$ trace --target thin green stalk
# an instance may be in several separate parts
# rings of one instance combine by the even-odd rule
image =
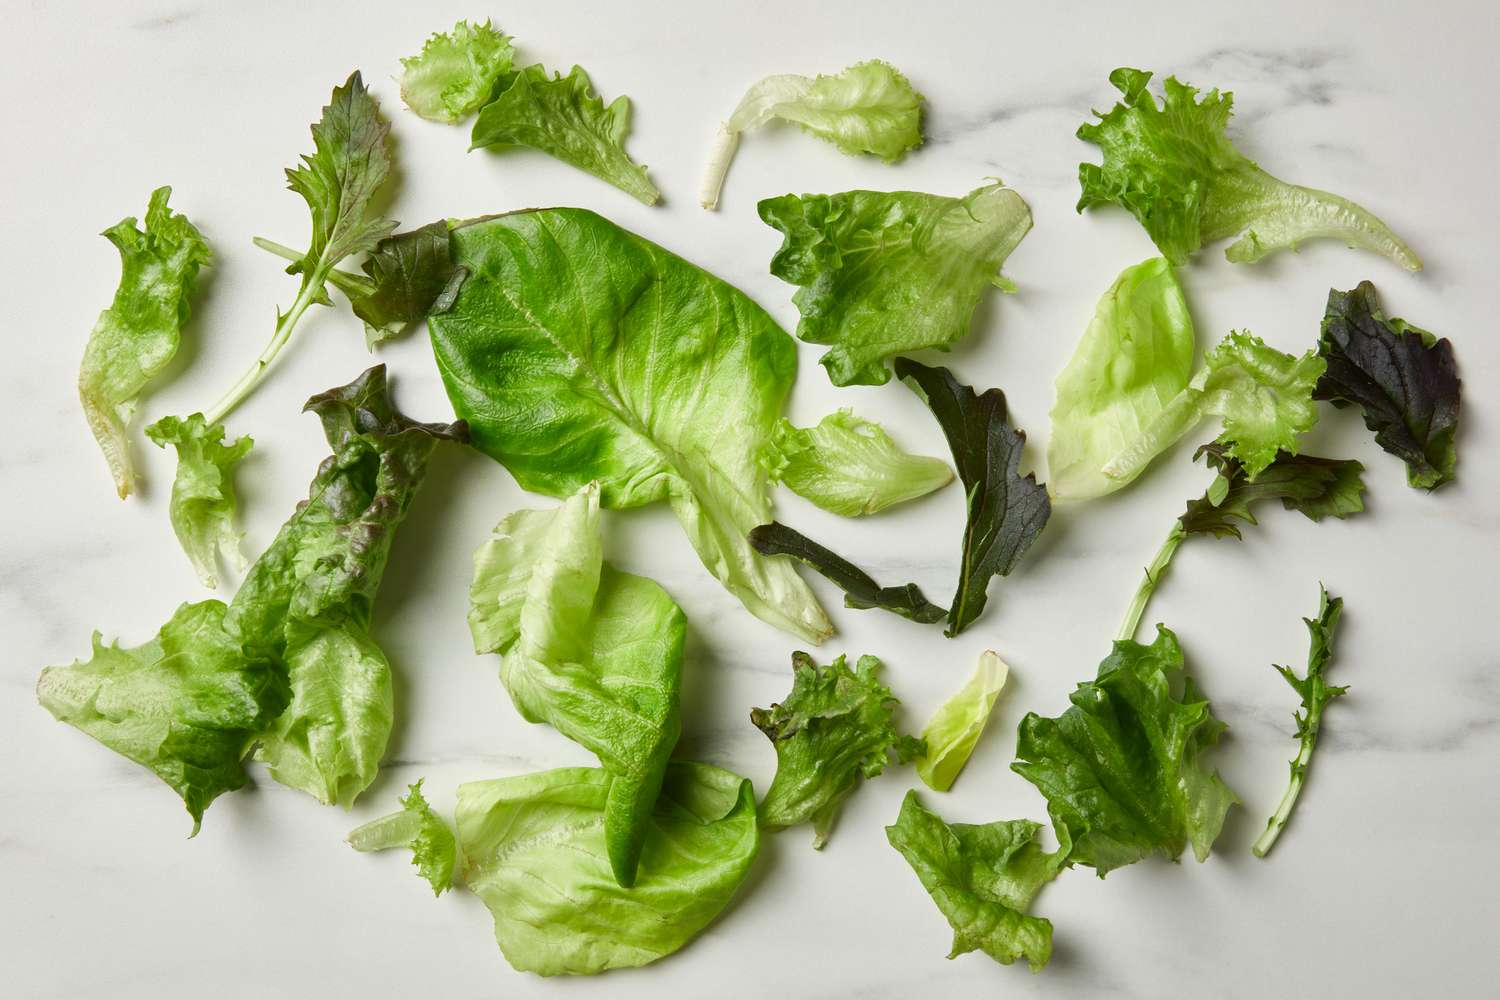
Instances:
[[[404,809],[359,826],[347,835],[346,840],[357,851],[372,852],[408,846],[414,841],[421,831],[423,815],[415,810]]]
[[[296,299],[288,312],[279,316],[275,331],[269,343],[253,363],[218,401],[205,411],[205,419],[211,424],[220,422],[251,393],[264,377],[270,365],[290,338],[299,320],[308,307],[323,296],[326,273],[315,271],[306,275]]]
[[[1288,821],[1304,783],[1308,764],[1316,742],[1319,726],[1315,721],[1303,741],[1297,757],[1291,762],[1291,773],[1289,782],[1281,800],[1263,832],[1252,846],[1252,853],[1257,857],[1264,857],[1271,850]]]
[[[368,277],[334,268],[327,273],[327,280],[351,298],[367,294],[372,290],[373,284]],[[304,254],[292,248],[263,237],[253,237],[252,241],[257,247],[293,263],[302,261]]]
[[[1132,600],[1116,639],[1121,641],[1134,639],[1147,604],[1180,544],[1187,535],[1179,519],[1164,541],[1151,563],[1146,567],[1144,577]]]

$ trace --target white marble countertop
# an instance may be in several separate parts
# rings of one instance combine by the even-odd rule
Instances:
[[[7,648],[0,705],[0,932],[8,997],[724,996],[1389,997],[1486,995],[1500,881],[1483,855],[1499,824],[1500,660],[1494,632],[1500,484],[1493,402],[1500,354],[1491,299],[1497,256],[1495,76],[1500,23],[1490,2],[1097,5],[881,2],[712,4],[114,3],[4,2],[1,274],[5,275],[0,613]],[[1202,343],[1242,326],[1289,350],[1312,344],[1328,289],[1373,279],[1390,310],[1453,339],[1466,386],[1458,482],[1431,496],[1407,488],[1399,461],[1379,451],[1353,412],[1326,412],[1310,449],[1366,462],[1370,514],[1321,526],[1273,509],[1245,539],[1186,545],[1150,612],[1173,627],[1231,734],[1215,760],[1242,798],[1208,864],[1143,862],[1099,882],[1080,869],[1044,890],[1034,909],[1055,922],[1056,958],[1038,976],[973,954],[948,962],[948,926],[883,833],[914,775],[895,768],[854,795],[827,850],[814,853],[806,829],[769,837],[742,895],[702,937],[659,965],[585,981],[546,981],[506,967],[479,899],[460,892],[434,902],[400,855],[358,856],[341,839],[419,776],[444,810],[458,782],[590,761],[554,730],[522,723],[463,625],[470,552],[501,515],[533,501],[479,453],[443,448],[395,548],[374,625],[398,672],[398,722],[382,777],[347,815],[269,781],[216,802],[194,841],[179,803],[155,777],[48,717],[33,698],[38,669],[86,654],[91,630],[143,642],[182,600],[203,596],[165,517],[171,458],[141,441],[145,495],[119,503],[78,408],[73,382],[86,335],[117,282],[116,253],[98,234],[167,182],[219,255],[173,376],[147,399],[147,418],[201,407],[258,352],[294,285],[248,238],[303,239],[307,212],[282,183],[332,85],[360,67],[394,123],[402,183],[391,213],[408,224],[548,203],[590,206],[734,282],[792,330],[791,289],[766,273],[780,236],[756,220],[755,200],[775,193],[873,187],[960,193],[997,174],[1029,200],[1037,225],[1005,267],[1021,294],[985,304],[973,335],[946,360],[967,381],[1004,388],[1040,462],[1054,378],[1114,275],[1154,251],[1123,211],[1074,214],[1077,163],[1096,152],[1072,136],[1091,109],[1113,102],[1106,74],[1123,63],[1235,90],[1237,142],[1274,174],[1350,196],[1377,211],[1427,259],[1421,275],[1330,243],[1236,267],[1215,246],[1182,273]],[[1045,816],[1041,796],[1007,768],[1025,711],[1057,712],[1103,656],[1143,564],[1205,475],[1184,443],[1134,487],[1104,502],[1059,508],[1041,542],[960,640],[877,613],[845,611],[831,587],[813,581],[840,630],[825,651],[877,652],[914,729],[993,647],[1014,671],[990,729],[953,793],[924,799],[951,821]],[[627,92],[637,108],[629,150],[649,166],[667,201],[653,209],[538,153],[465,154],[465,134],[418,120],[396,100],[397,59],[460,16],[495,18],[533,61],[584,65],[607,97]],[[606,515],[611,557],[664,583],[691,618],[684,748],[767,784],[775,757],[746,712],[786,694],[793,640],[756,621],[703,572],[669,512]],[[717,215],[698,209],[695,189],[711,132],[750,82],[769,72],[829,72],[871,56],[899,65],[929,98],[928,145],[897,167],[847,156],[789,129],[767,129],[744,142]],[[229,422],[258,442],[240,477],[250,552],[260,551],[303,493],[325,444],[300,402],[370,364],[358,323],[343,305],[311,315],[272,377]],[[1302,662],[1319,579],[1348,602],[1335,672],[1353,691],[1335,706],[1299,812],[1270,861],[1248,853],[1284,782],[1294,698],[1269,664]],[[840,521],[783,492],[784,515],[891,581],[915,579],[936,599],[950,589],[963,498],[954,490],[865,522]],[[902,386],[834,390],[804,344],[792,415],[809,422],[841,404],[883,421],[912,450],[945,453],[936,424]],[[383,348],[404,411],[430,421],[450,414],[427,345],[419,335]]]

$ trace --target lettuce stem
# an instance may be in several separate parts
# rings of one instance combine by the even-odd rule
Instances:
[[[700,188],[700,203],[705,210],[716,210],[728,169],[737,149],[740,133],[724,123],[720,125],[716,133]]]
[[[414,810],[404,809],[359,826],[347,835],[346,840],[356,851],[373,852],[408,846],[413,843],[422,830],[423,814]]]
[[[1144,577],[1133,598],[1116,639],[1118,641],[1134,640],[1146,606],[1165,572],[1178,547],[1187,534],[1179,519],[1162,544],[1156,555],[1144,571]]]

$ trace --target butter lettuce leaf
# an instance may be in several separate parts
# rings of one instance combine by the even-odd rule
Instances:
[[[1409,485],[1430,491],[1453,479],[1456,460],[1455,437],[1459,417],[1461,381],[1458,376],[1451,343],[1398,319],[1389,319],[1382,313],[1374,286],[1366,280],[1348,293],[1330,289],[1318,350],[1328,367],[1314,389],[1314,398],[1332,400],[1336,406],[1358,405],[1379,446],[1406,462]]]
[[[956,636],[976,620],[987,604],[987,590],[992,577],[1008,575],[1046,525],[1051,509],[1046,490],[1031,473],[1021,477],[1018,469],[1026,436],[1008,423],[1005,395],[997,388],[977,395],[972,387],[960,384],[946,368],[928,367],[903,357],[895,362],[896,375],[930,408],[943,430],[968,501],[957,589],[949,611],[946,635]]]
[[[1056,719],[1030,713],[1022,720],[1013,770],[1034,784],[1047,800],[1054,828],[1072,844],[1068,860],[1095,868],[1100,875],[1156,854],[1175,860],[1188,843],[1199,861],[1205,860],[1222,827],[1227,810],[1239,800],[1203,759],[1226,727],[1211,714],[1209,703],[1186,675],[1182,654],[1174,633],[1159,625],[1156,641],[1149,645],[1118,639],[1093,680],[1080,684],[1070,697],[1072,706]]]
[[[197,834],[205,809],[218,795],[244,786],[248,780],[242,761],[258,733],[283,709],[286,695],[273,668],[246,659],[223,625],[226,608],[222,602],[213,600],[181,605],[152,641],[129,649],[103,643],[95,631],[91,658],[68,666],[49,667],[42,672],[37,685],[38,701],[57,719],[74,726],[117,753],[151,770],[182,798]]]
[[[948,791],[971,755],[987,723],[998,696],[1005,685],[1009,668],[993,650],[981,653],[975,671],[968,681],[935,712],[921,734],[927,751],[915,761],[915,768],[923,782],[936,791]]]
[[[760,843],[750,782],[714,766],[680,761],[669,764],[646,835],[635,888],[622,888],[613,876],[605,840],[605,816],[613,778],[601,769],[569,768],[459,786],[456,817],[464,880],[492,912],[495,937],[505,958],[515,969],[544,975],[588,975],[616,968],[643,966],[676,951],[699,933],[729,904],[748,873]]]
[[[704,564],[753,614],[812,643],[831,634],[828,618],[791,564],[758,555],[747,540],[750,529],[772,520],[769,481],[759,461],[795,377],[795,343],[767,314],[736,289],[676,256],[584,209],[518,211],[454,229],[454,260],[470,273],[450,309],[428,320],[438,366],[455,412],[469,423],[477,447],[506,466],[524,490],[565,498],[597,479],[602,507],[619,510],[664,500],[670,503]]]
[[[749,542],[756,551],[767,556],[787,555],[799,560],[845,591],[845,607],[857,609],[878,608],[920,623],[929,624],[944,620],[948,610],[928,601],[916,583],[884,587],[857,566],[787,525],[772,521],[750,531]]]
[[[649,579],[621,572],[603,562],[598,485],[589,484],[554,511],[520,511],[505,518],[476,553],[469,617],[477,652],[502,652],[501,679],[523,718],[546,723],[595,754],[612,780],[605,806],[605,844],[615,880],[624,888],[633,885],[668,759],[681,731],[679,696],[686,625],[686,617],[665,591]]]
[[[91,430],[104,455],[121,499],[132,493],[136,476],[126,429],[145,386],[164,370],[176,352],[189,314],[189,302],[201,267],[212,260],[211,250],[197,228],[183,215],[168,208],[171,187],[162,186],[151,193],[143,231],[134,217],[127,217],[102,233],[121,254],[121,274],[112,305],[101,313],[86,345],[78,380],[79,397]]]
[[[1410,271],[1421,270],[1422,260],[1379,219],[1354,202],[1327,192],[1289,184],[1269,175],[1236,149],[1226,134],[1234,96],[1214,89],[1198,99],[1198,90],[1168,76],[1161,105],[1147,89],[1152,73],[1122,67],[1110,74],[1110,82],[1122,93],[1122,100],[1096,122],[1080,125],[1077,137],[1101,147],[1103,164],[1080,163],[1080,210],[1113,202],[1133,213],[1166,259],[1181,267],[1202,245],[1238,235],[1225,254],[1233,262],[1254,262],[1279,249],[1294,249],[1306,239],[1331,238],[1381,254]]]
[[[362,825],[349,833],[346,840],[356,851],[369,852],[404,847],[412,850],[412,863],[418,868],[418,874],[430,884],[436,897],[453,886],[457,851],[455,836],[446,822],[433,811],[421,791],[422,779],[408,787],[408,794],[400,800],[400,811]]]
[[[1103,296],[1071,359],[1057,378],[1048,451],[1048,490],[1053,499],[1076,500],[1096,498],[1122,488],[1145,468],[1140,465],[1119,478],[1104,474],[1105,465],[1141,437],[1180,393],[1187,389],[1193,372],[1195,338],[1193,322],[1174,269],[1165,258],[1157,257],[1125,269]]]
[[[836,145],[840,150],[851,155],[870,154],[892,163],[922,143],[921,117],[924,98],[911,85],[905,76],[888,63],[873,59],[850,66],[838,74],[813,77],[791,74],[772,75],[752,85],[731,115],[718,129],[700,190],[700,201],[705,209],[716,209],[725,177],[742,133],[776,119],[797,124],[805,131]]]
[[[981,824],[949,824],[922,806],[915,790],[907,793],[896,823],[886,828],[888,840],[906,859],[955,932],[949,959],[978,949],[1005,966],[1024,957],[1034,972],[1046,966],[1052,953],[1052,926],[1049,920],[1026,913],[1037,892],[1068,864],[1069,845],[1064,842],[1055,852],[1044,852],[1035,839],[1041,825],[1024,819]]]
[[[583,68],[575,65],[567,76],[550,75],[539,63],[509,74],[499,82],[497,95],[480,110],[471,134],[471,149],[500,146],[523,146],[536,149],[610,183],[648,206],[660,200],[660,192],[623,148],[630,126],[630,100],[622,95],[606,106],[593,90],[591,80]]]
[[[831,345],[820,361],[835,386],[884,384],[890,377],[889,358],[924,348],[947,349],[969,332],[977,305],[988,287],[1011,289],[998,270],[1032,226],[1030,210],[1020,196],[995,181],[959,199],[917,192],[852,191],[831,195],[787,195],[760,202],[760,218],[785,234],[783,244],[771,261],[771,274],[800,287],[792,299],[802,315],[796,335],[807,343]]]
[[[859,417],[846,408],[825,416],[814,428],[798,428],[785,418],[778,420],[761,456],[761,463],[772,480],[780,483],[824,510],[849,517],[869,515],[935,491],[953,480],[952,470],[940,459],[911,455],[900,450],[881,425]]]
[[[761,823],[775,831],[809,821],[814,825],[814,848],[823,848],[844,802],[864,779],[875,777],[885,769],[893,752],[904,763],[924,752],[919,740],[898,733],[893,717],[898,700],[876,677],[882,663],[874,656],[862,656],[852,671],[842,655],[824,668],[803,652],[793,653],[793,688],[785,701],[751,711],[751,721],[771,740],[777,756],[777,772],[760,806]]]
[[[460,19],[450,32],[433,34],[424,44],[419,54],[401,59],[403,70],[400,81],[402,101],[414,112],[425,119],[455,125],[477,110],[489,100],[499,79],[511,69],[514,53],[510,38],[487,21],[476,26]]]
[[[237,502],[233,486],[233,469],[253,447],[253,440],[246,435],[225,444],[222,424],[208,424],[199,412],[186,418],[166,417],[147,427],[146,435],[160,447],[174,446],[179,459],[169,506],[169,516],[176,535],[201,581],[209,588],[216,588],[219,556],[238,570],[248,565],[239,547],[242,535],[235,525]]]

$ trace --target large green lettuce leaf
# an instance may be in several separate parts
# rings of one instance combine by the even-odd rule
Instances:
[[[1212,90],[1197,100],[1197,90],[1168,76],[1161,106],[1147,89],[1152,73],[1123,67],[1110,74],[1110,81],[1124,97],[1096,123],[1086,123],[1077,130],[1078,137],[1101,147],[1103,164],[1079,164],[1081,192],[1078,209],[1116,202],[1136,216],[1164,256],[1179,266],[1204,244],[1240,234],[1225,254],[1233,262],[1253,262],[1278,249],[1294,249],[1306,239],[1331,238],[1384,255],[1409,270],[1421,270],[1421,259],[1382,222],[1362,207],[1335,194],[1280,182],[1237,151],[1225,132],[1232,112],[1233,94]]]
[[[668,500],[708,569],[759,618],[814,643],[832,632],[826,615],[791,565],[756,554],[746,537],[753,527],[771,520],[768,480],[758,461],[795,376],[795,344],[766,313],[731,285],[584,209],[520,211],[459,227],[452,233],[455,261],[470,272],[451,308],[428,322],[437,361],[454,410],[470,424],[476,446],[507,466],[524,489],[564,498],[597,479],[605,508],[625,508]]]
[[[820,360],[834,385],[882,384],[890,379],[889,358],[924,348],[946,349],[968,333],[979,301],[988,287],[1009,288],[998,269],[1032,226],[1031,212],[1020,196],[995,181],[959,199],[917,192],[850,191],[832,195],[787,195],[760,202],[760,218],[785,234],[783,244],[771,261],[771,273],[799,287],[793,298],[802,315],[796,334],[807,343],[832,345]]]
[[[727,906],[749,871],[760,843],[751,783],[716,766],[674,761],[668,768],[646,834],[636,886],[623,889],[614,878],[605,841],[605,818],[613,777],[599,769],[569,768],[459,786],[456,818],[465,882],[492,912],[496,939],[508,962],[516,969],[545,975],[593,973],[648,964],[683,947]]]
[[[623,887],[632,886],[667,760],[681,732],[679,697],[686,618],[668,594],[650,579],[621,572],[603,562],[599,523],[599,488],[591,483],[554,511],[520,511],[505,518],[476,553],[469,618],[477,652],[503,652],[501,678],[520,713],[531,722],[545,722],[595,754],[612,780],[605,809],[605,842],[614,876]]]
[[[1056,379],[1056,400],[1051,412],[1052,428],[1048,448],[1048,491],[1053,498],[1066,500],[1095,498],[1120,489],[1145,468],[1138,466],[1128,478],[1106,476],[1103,467],[1142,435],[1188,385],[1192,372],[1195,343],[1194,328],[1181,287],[1170,263],[1160,256],[1125,269],[1103,296],[1070,361]]]
[[[872,514],[939,489],[953,479],[952,470],[940,459],[911,455],[900,450],[881,425],[859,417],[846,408],[828,415],[813,428],[798,428],[785,418],[779,419],[760,459],[771,478],[823,509],[848,517]]]

